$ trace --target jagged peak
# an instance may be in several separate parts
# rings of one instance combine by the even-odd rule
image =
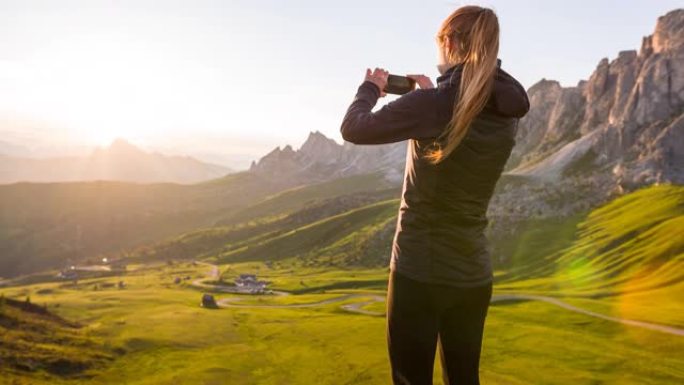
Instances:
[[[264,157],[268,157],[269,156],[280,152],[281,150],[279,145],[277,146],[266,154]]]
[[[333,145],[336,146],[340,146],[333,139],[329,138],[319,131],[317,130],[310,132],[305,142],[300,146],[299,151],[302,152],[310,152],[311,150],[319,148],[325,146],[329,146]]]
[[[530,93],[541,92],[545,92],[551,89],[558,89],[562,88],[559,82],[555,80],[545,79],[547,78],[543,78],[537,82],[530,87],[527,92]]]
[[[94,152],[94,154],[105,154],[109,153],[114,154],[126,154],[130,155],[135,154],[143,154],[146,152],[141,149],[123,138],[115,138],[109,145],[105,147],[97,147]]]
[[[119,147],[124,148],[138,148],[125,139],[120,137],[115,139],[110,143],[109,148],[115,148]]]
[[[330,139],[318,130],[314,131],[310,131],[309,135],[304,143],[305,144],[310,141],[323,140],[328,140]]]
[[[602,68],[607,67],[610,65],[610,62],[608,57],[603,57],[598,63],[596,68],[598,69]]]
[[[288,144],[281,148],[281,145],[277,146],[272,150],[270,152],[263,156],[263,158],[266,158],[272,156],[276,156],[283,153],[293,153],[294,151],[291,145],[289,144]]]
[[[618,52],[618,57],[614,60],[619,61],[629,61],[633,60],[637,58],[637,52],[634,48],[630,50],[623,50]]]
[[[652,43],[653,51],[656,52],[668,51],[684,47],[684,8],[679,8],[674,10],[673,10],[658,18],[652,39]]]
[[[648,35],[650,36],[644,36],[642,40],[642,44],[639,51],[639,56],[645,57],[651,55],[653,51],[652,35]]]
[[[612,68],[615,66],[621,66],[626,65],[637,60],[638,56],[637,51],[633,49],[629,50],[623,50],[619,51],[617,56],[611,61],[606,57],[601,59],[596,68],[596,70],[601,70],[606,71],[610,68]]]
[[[308,138],[315,137],[321,137],[328,138],[325,135],[318,130],[314,130],[316,131],[310,131]]]

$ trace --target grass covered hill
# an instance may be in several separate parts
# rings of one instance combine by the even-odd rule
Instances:
[[[278,194],[291,187],[250,172],[241,172],[211,181],[192,185],[164,184],[142,184],[115,182],[50,183],[22,183],[0,186],[0,276],[7,277],[63,266],[68,260],[75,261],[96,257],[101,253],[115,253],[140,245],[149,244],[193,230],[212,227],[219,222],[226,224],[235,223],[249,216],[251,210],[273,213],[268,204],[283,208],[304,206],[317,197],[333,197],[356,192],[381,190],[391,188],[379,173],[341,178],[335,181],[295,187],[301,194]]]
[[[91,338],[81,329],[81,325],[68,321],[43,307],[29,302],[29,299],[21,300],[10,299],[3,296],[0,300],[0,372],[5,374],[42,373],[48,378],[53,375],[68,378],[84,378],[82,372],[105,366],[116,356],[116,352],[106,349],[102,344]],[[43,295],[48,294],[49,289],[41,291]]]
[[[385,266],[389,260],[389,252],[399,203],[399,199],[391,199],[374,203],[339,214],[275,235],[250,239],[233,246],[232,250],[222,252],[217,255],[217,260],[222,263],[246,261],[264,261],[285,260],[295,258],[301,261],[305,265],[353,266],[360,267],[365,265],[374,266]]]
[[[306,200],[292,199],[298,203],[294,211],[284,212],[282,208],[273,215],[267,215],[242,222],[198,229],[148,245],[141,246],[127,252],[127,259],[133,262],[141,262],[157,260],[199,259],[208,258],[215,260],[228,255],[233,251],[240,249],[244,252],[248,248],[288,233],[294,233],[314,223],[323,221],[332,217],[345,214],[352,210],[385,200],[396,200],[397,192],[395,188],[365,192],[328,198],[314,198]],[[260,260],[275,259],[266,255],[253,254],[253,259]],[[392,231],[394,223],[387,223],[381,230],[385,232]],[[308,186],[307,189],[296,189],[308,193],[315,186]],[[389,247],[391,239],[383,242]],[[357,224],[352,224],[348,228],[353,228]],[[311,250],[318,249],[316,244]]]
[[[684,186],[662,185],[644,188],[619,198],[592,211],[584,217],[571,219],[570,223],[577,223],[572,237],[568,236],[567,224],[558,223],[543,229],[530,229],[516,246],[515,255],[535,252],[534,247],[545,243],[560,245],[556,250],[551,250],[535,259],[524,259],[496,277],[501,290],[520,291],[552,292],[580,298],[604,298],[624,314],[643,319],[658,319],[673,325],[684,326],[684,317],[680,311],[684,292]]]

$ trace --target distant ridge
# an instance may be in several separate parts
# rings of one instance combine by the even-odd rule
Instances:
[[[406,143],[402,142],[383,145],[366,146],[353,144],[345,141],[342,146],[318,131],[312,131],[299,149],[295,151],[289,143],[282,148],[278,146],[258,160],[252,162],[248,171],[261,175],[282,179],[300,179],[306,182],[318,182],[351,175],[368,173],[381,170],[388,181],[398,183],[402,181],[404,161],[406,154]]]
[[[233,171],[223,166],[202,162],[189,156],[171,156],[146,152],[123,139],[116,139],[107,147],[98,147],[87,157],[66,157],[39,159],[4,155],[0,155],[0,183],[4,184],[18,182],[56,182],[106,180],[145,183],[163,182],[194,183],[221,177]]]

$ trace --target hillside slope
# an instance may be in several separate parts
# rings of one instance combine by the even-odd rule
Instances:
[[[66,377],[84,377],[88,370],[102,366],[112,359],[114,354],[87,337],[79,330],[79,326],[51,313],[41,306],[26,302],[0,297],[0,367],[0,372],[4,376],[10,374],[29,374],[40,377],[44,375]]]
[[[27,183],[0,186],[0,260],[0,274],[5,278],[62,266],[66,263],[98,258],[102,253],[117,253],[129,248],[154,242],[195,229],[211,227],[218,221],[227,219],[231,213],[248,207],[278,192],[298,186],[297,180],[285,181],[273,181],[251,172],[239,172],[220,179],[194,185],[162,184],[141,184],[117,182],[86,182],[41,184]],[[334,183],[333,192],[328,191],[327,196],[343,195],[345,191],[356,192],[388,187],[381,174],[345,177]],[[318,188],[314,185],[307,190],[316,192]],[[292,204],[306,204],[303,200]]]
[[[658,319],[666,319],[674,325],[684,325],[684,316],[676,309],[681,309],[684,296],[684,239],[681,235],[684,228],[684,186],[661,185],[644,188],[619,198],[590,212],[577,225],[574,238],[567,246],[536,259],[512,267],[510,271],[497,277],[498,288],[508,291],[553,293],[580,298],[597,298],[622,306],[621,311],[630,311],[642,318],[657,314]],[[547,233],[548,241],[553,243],[553,235]]]
[[[255,219],[262,215],[282,215],[296,209],[314,205],[321,200],[356,193],[375,193],[392,195],[392,188],[381,173],[355,175],[317,184],[299,184],[298,179],[275,181],[252,172],[238,172],[219,179],[192,185],[166,184],[141,184],[118,182],[89,182],[41,184],[27,183],[0,186],[0,276],[5,278],[62,266],[71,261],[98,260],[98,255],[109,253],[117,254],[124,250],[156,242],[191,231],[214,227],[218,224],[234,224]]]
[[[347,194],[347,189],[335,189],[331,187],[340,187],[342,180],[291,189],[267,198],[242,210],[236,212],[223,219],[215,226],[198,229],[148,245],[144,245],[125,252],[125,257],[132,262],[148,262],[156,260],[200,259],[217,256],[222,253],[271,238],[342,213],[377,202],[396,198],[397,190],[393,188],[355,192]],[[358,176],[350,179],[359,181]]]
[[[398,198],[374,203],[320,220],[271,237],[246,241],[239,244],[237,248],[217,255],[218,262],[257,261],[276,261],[286,259],[296,259],[304,266],[386,266],[389,261],[389,253],[399,202]]]

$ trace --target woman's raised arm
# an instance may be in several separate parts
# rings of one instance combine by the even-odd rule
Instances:
[[[374,112],[371,112],[381,94],[380,86],[369,80],[364,80],[357,92],[343,119],[340,130],[344,140],[357,144],[378,144],[391,143],[424,136],[434,114],[434,90],[426,89],[416,89],[405,94]]]

